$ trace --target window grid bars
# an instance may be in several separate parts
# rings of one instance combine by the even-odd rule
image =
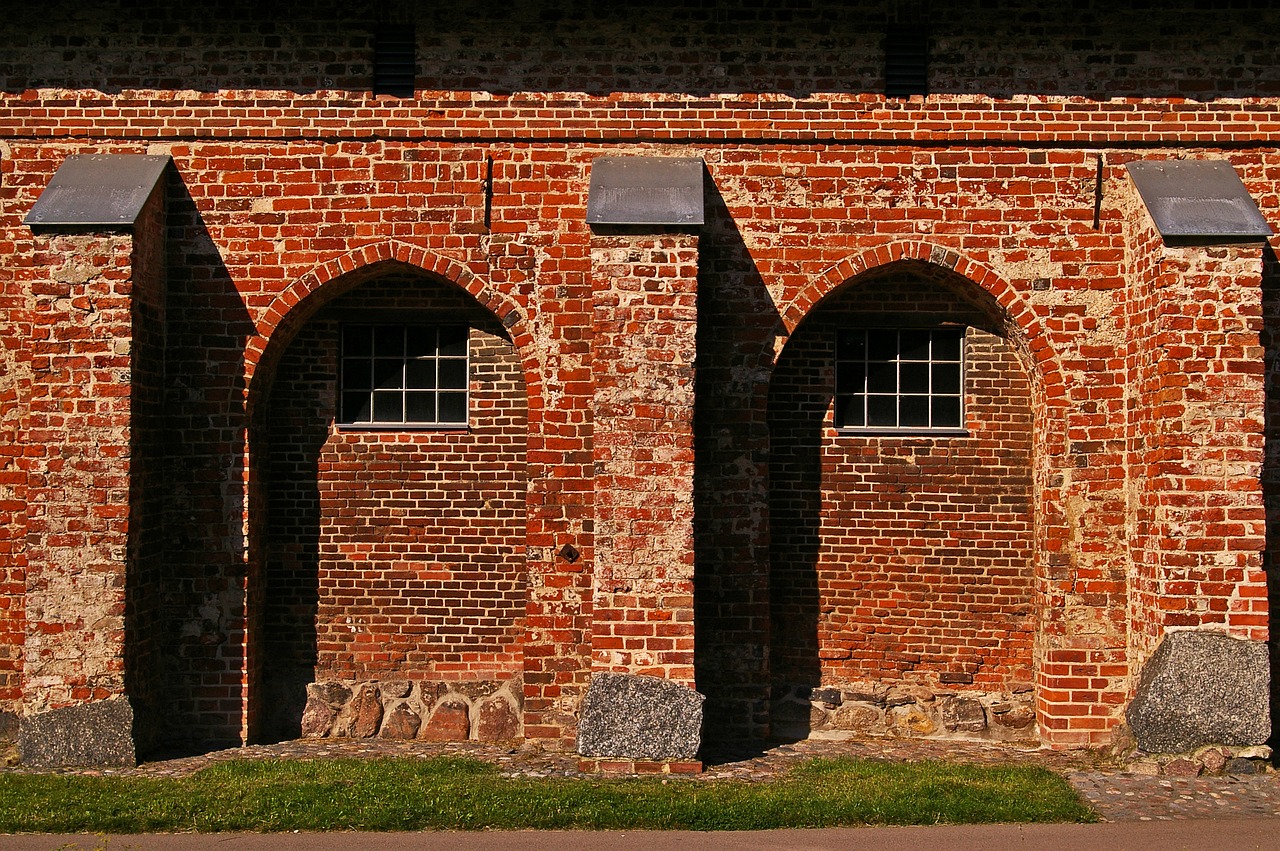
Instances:
[[[842,431],[885,432],[964,431],[964,329],[939,329],[858,329],[837,331],[835,426]],[[927,353],[922,357],[904,357],[903,334],[927,335]],[[903,366],[923,367],[927,377],[923,390],[919,386],[904,388]],[[873,370],[878,367],[892,367],[893,389],[871,389]],[[917,400],[927,414],[923,422],[903,423],[904,411],[911,400]],[[893,341],[891,357],[875,357],[874,348],[884,348],[890,334]],[[940,369],[950,374],[946,383],[952,387],[945,390],[937,386]],[[939,353],[939,347],[951,348],[955,354]],[[884,414],[890,408],[893,412],[892,423]],[[882,381],[886,374],[882,372],[876,377]],[[883,404],[892,399],[891,407]],[[872,407],[880,399],[878,409]]]
[[[341,361],[340,424],[376,427],[466,427],[469,417],[469,356],[468,329],[462,326],[343,325]],[[448,334],[460,338],[461,354],[442,354],[442,336]],[[367,351],[352,353],[351,338],[360,333],[367,333]],[[410,363],[431,363],[429,376],[410,377]],[[367,364],[362,386],[347,387],[348,377]],[[389,352],[389,344],[395,337],[399,338],[394,351]]]

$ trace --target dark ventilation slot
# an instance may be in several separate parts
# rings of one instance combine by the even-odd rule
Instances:
[[[407,98],[414,96],[416,79],[416,40],[413,25],[380,25],[375,33],[374,52],[374,75],[373,94],[378,95],[388,95]]]
[[[885,94],[889,97],[905,97],[928,94],[928,32],[922,25],[891,25],[886,33],[885,46]]]

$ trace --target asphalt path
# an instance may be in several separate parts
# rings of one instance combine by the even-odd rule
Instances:
[[[756,832],[610,831],[367,833],[69,835],[0,835],[0,848],[23,851],[192,851],[196,849],[222,849],[226,851],[337,851],[342,848],[363,851],[401,851],[418,848],[475,851],[521,848],[554,849],[558,851],[754,851],[809,851],[816,849],[873,849],[877,851],[1000,851],[1004,849],[1033,849],[1037,851],[1175,851],[1182,849],[1229,849],[1233,851],[1280,848],[1280,819],[1267,818],[1044,825],[977,825],[921,827],[874,827],[835,829],[760,831]]]

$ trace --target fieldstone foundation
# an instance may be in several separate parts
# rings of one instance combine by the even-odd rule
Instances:
[[[772,732],[775,737],[807,738],[812,735],[827,737],[862,735],[968,739],[999,741],[1034,741],[1038,739],[1032,692],[961,692],[915,683],[851,682],[815,688],[795,685],[776,687],[772,710]]]
[[[506,741],[520,738],[523,730],[521,678],[517,676],[507,681],[481,681],[457,683],[400,680],[367,682],[321,681],[308,685],[306,706],[302,720],[302,736],[308,738],[380,738],[434,741]]]

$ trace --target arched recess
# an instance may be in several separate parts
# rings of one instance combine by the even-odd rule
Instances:
[[[781,311],[788,338],[776,362],[767,405],[770,430],[771,664],[774,686],[774,734],[805,735],[817,728],[883,732],[986,735],[995,738],[1026,738],[1035,734],[1037,671],[1055,617],[1049,604],[1050,554],[1064,535],[1059,499],[1063,430],[1061,374],[1037,319],[1006,282],[986,267],[927,243],[905,243],[876,249],[837,265]],[[963,433],[836,428],[837,338],[865,331],[920,330],[964,328]],[[814,687],[838,688],[852,703],[838,699],[814,704]]]
[[[267,310],[250,357],[249,512],[248,672],[244,699],[247,739],[270,740],[300,735],[430,737],[438,739],[509,738],[519,734],[527,564],[525,558],[526,466],[532,366],[522,312],[507,297],[492,293],[457,262],[397,243],[383,243],[341,257],[302,277]],[[352,334],[368,328],[403,335],[407,346],[453,328],[465,340],[467,403],[465,423],[376,425],[344,423],[342,392],[368,363],[352,358]]]

